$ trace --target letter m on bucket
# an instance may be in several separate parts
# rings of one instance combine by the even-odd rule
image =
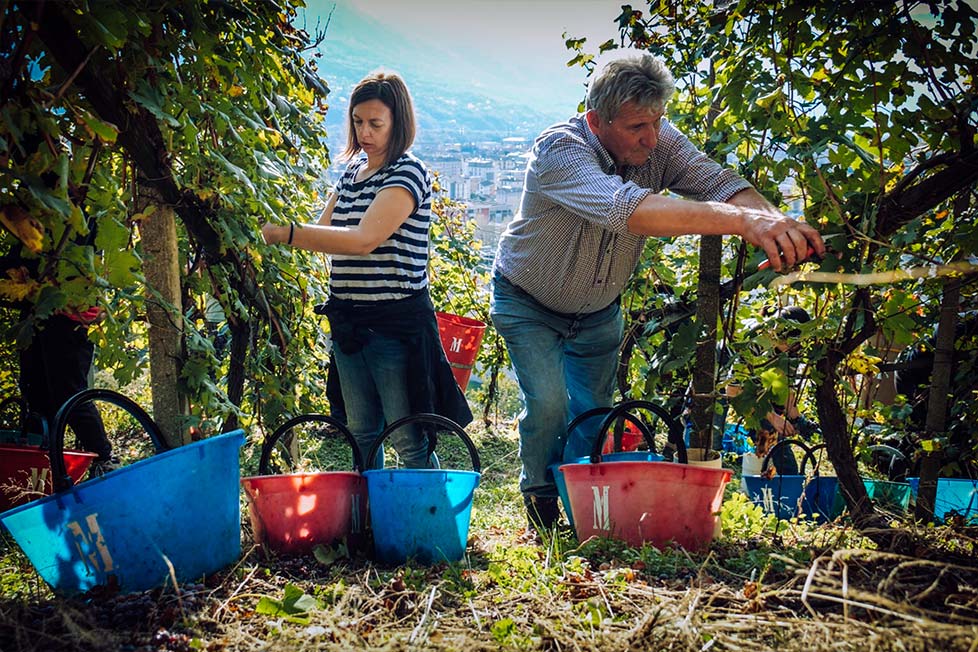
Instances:
[[[608,531],[611,529],[609,507],[609,486],[597,487],[599,486],[592,486],[593,498],[593,528]]]

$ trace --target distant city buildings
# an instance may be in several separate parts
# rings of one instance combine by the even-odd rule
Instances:
[[[530,137],[509,136],[471,142],[416,142],[413,152],[427,164],[430,170],[438,175],[438,184],[450,199],[464,205],[467,218],[475,222],[477,236],[487,245],[483,250],[490,256],[494,254],[498,238],[517,212],[521,195],[524,173],[532,143]],[[327,185],[334,186],[346,165],[340,163],[332,166],[327,176]]]

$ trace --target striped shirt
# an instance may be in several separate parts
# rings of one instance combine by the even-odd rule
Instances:
[[[642,200],[650,194],[667,190],[698,201],[725,201],[751,184],[704,155],[674,126],[663,118],[657,144],[646,164],[626,167],[621,177],[617,175],[613,159],[591,131],[583,114],[568,121],[548,128],[536,139],[526,171],[520,211],[501,237],[494,264],[495,270],[554,312],[577,315],[592,313],[609,306],[621,294],[643,251],[646,237],[629,233],[626,222]]]
[[[428,286],[427,268],[431,214],[431,178],[424,164],[410,153],[406,153],[397,160],[387,165],[363,181],[356,181],[356,175],[367,163],[366,157],[357,158],[347,168],[336,188],[337,200],[332,213],[331,224],[340,227],[354,227],[358,225],[378,193],[383,189],[398,187],[406,189],[414,199],[415,210],[389,238],[367,255],[332,255],[331,296],[341,299],[359,301],[387,301],[405,298]]]

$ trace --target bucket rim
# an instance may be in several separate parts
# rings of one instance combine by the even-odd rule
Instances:
[[[455,469],[425,469],[403,468],[384,468],[382,469],[373,469],[367,470],[362,473],[363,476],[371,476],[386,473],[411,474],[417,474],[415,475],[442,473],[463,476],[472,476],[481,477],[481,472],[469,470]]]
[[[48,449],[40,445],[26,444],[22,445],[16,444],[0,444],[0,452],[38,452],[47,457],[48,453]],[[75,449],[63,449],[63,454],[84,457],[97,458],[99,454]]]
[[[358,478],[363,477],[362,473],[354,471],[322,471],[318,472],[303,472],[283,474],[268,474],[249,476],[244,476],[240,478],[241,482],[261,480],[270,480],[280,478],[284,479],[295,478],[310,478],[324,476],[342,476],[346,477],[353,476]]]
[[[476,328],[484,330],[488,325],[484,322],[477,319],[460,315],[440,311],[436,311],[436,318],[440,318],[448,322],[452,322],[460,324],[467,327]]]
[[[161,452],[115,470],[105,475],[99,477],[88,479],[73,485],[65,490],[47,495],[0,513],[0,521],[19,512],[38,507],[63,499],[73,493],[76,488],[82,488],[106,481],[111,481],[139,469],[139,463],[162,459],[199,448],[206,444],[221,440],[237,439],[239,448],[244,443],[245,435],[243,428],[217,435]]]
[[[601,468],[606,466],[612,467],[618,472],[627,471],[630,466],[640,466],[655,465],[660,467],[666,465],[673,468],[691,470],[697,473],[702,472],[713,474],[726,475],[729,479],[733,474],[732,469],[700,466],[691,465],[678,462],[641,460],[622,460],[618,461],[579,463],[572,463],[564,464],[558,467],[558,471],[563,472],[566,467],[584,467]]]
[[[661,454],[652,451],[640,450],[633,451],[617,451],[613,453],[602,454],[602,461],[599,463],[615,463],[639,461],[644,462],[662,462],[666,461]],[[572,460],[562,461],[548,465],[548,469],[559,470],[559,467],[568,464],[595,464],[591,461],[589,456],[579,456]],[[659,459],[636,459],[641,456],[654,456]],[[628,458],[620,458],[615,456],[628,456]]]

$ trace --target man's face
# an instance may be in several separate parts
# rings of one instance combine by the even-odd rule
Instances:
[[[640,106],[629,100],[621,106],[616,116],[609,122],[602,120],[594,110],[588,111],[586,118],[591,129],[619,167],[626,165],[635,166],[643,164],[649,157],[658,140],[658,135],[663,111]]]

